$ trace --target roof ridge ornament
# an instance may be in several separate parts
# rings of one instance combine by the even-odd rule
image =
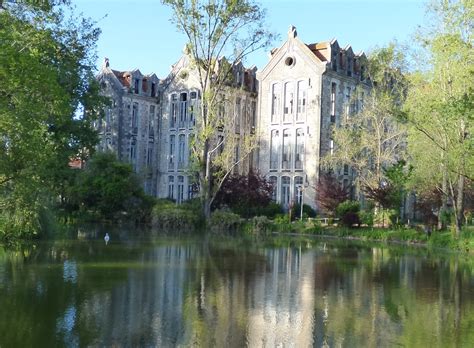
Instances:
[[[288,32],[288,38],[295,38],[297,37],[297,33],[296,28],[294,25],[290,25]]]

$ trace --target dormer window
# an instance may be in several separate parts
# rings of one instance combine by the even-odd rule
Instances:
[[[139,93],[139,79],[134,79],[134,93],[137,94]]]
[[[151,85],[151,97],[155,97],[156,95],[156,83],[152,82]]]

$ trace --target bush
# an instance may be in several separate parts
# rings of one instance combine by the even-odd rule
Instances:
[[[360,220],[359,216],[360,206],[359,202],[353,201],[345,201],[337,206],[336,211],[337,216],[339,217],[342,224],[347,227],[353,227],[353,225],[360,225]]]
[[[377,214],[374,215],[374,224],[384,227],[386,226],[388,227],[397,224],[397,222],[398,214],[396,210],[392,209],[379,209],[377,213]]]
[[[225,210],[217,210],[212,213],[209,223],[210,232],[222,234],[231,233],[236,233],[242,226],[244,221],[239,215],[229,211]]]
[[[291,231],[292,227],[290,222],[289,217],[287,214],[280,214],[275,217],[274,222],[275,229],[279,232],[287,232]]]
[[[366,211],[361,211],[359,212],[359,216],[361,223],[368,226],[369,227],[373,227],[374,223],[374,216],[373,211],[369,211],[365,210]]]
[[[248,232],[253,235],[259,236],[266,235],[272,232],[273,224],[271,220],[270,220],[265,216],[257,216],[248,220],[247,225],[247,232]]]
[[[310,206],[306,204],[303,204],[303,218],[312,218],[316,217],[316,211]],[[293,220],[298,219],[300,218],[301,214],[301,208],[300,204],[296,204],[292,206],[292,211],[291,215]]]
[[[159,199],[153,208],[152,213],[152,227],[162,229],[167,231],[172,230],[189,231],[193,231],[200,226],[200,216],[190,209],[188,209],[182,205],[178,206],[170,200]]]

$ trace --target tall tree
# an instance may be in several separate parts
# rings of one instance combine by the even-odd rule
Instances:
[[[448,200],[453,206],[456,233],[459,237],[463,220],[465,181],[474,177],[473,141],[472,134],[474,115],[474,51],[473,47],[474,3],[470,0],[438,0],[432,1],[428,9],[431,16],[430,23],[419,36],[421,46],[427,56],[424,69],[414,74],[411,79],[411,86],[407,102],[407,118],[411,126],[409,134],[410,153],[415,165],[414,178],[417,184],[421,184],[429,189],[435,186],[442,194],[442,210],[447,210]]]
[[[9,1],[3,3],[0,12],[0,228],[4,236],[11,233],[30,235],[39,231],[39,213],[60,184],[71,157],[84,147],[91,147],[96,139],[90,124],[84,117],[76,117],[78,108],[86,105],[90,111],[90,118],[99,107],[100,102],[93,76],[94,55],[93,50],[99,31],[87,19],[78,23],[76,18],[66,16],[62,7],[55,4],[67,1]]]
[[[350,166],[356,174],[356,182],[361,190],[366,193],[373,193],[383,188],[389,182],[386,169],[396,164],[404,158],[406,139],[406,133],[405,126],[399,121],[406,85],[405,78],[403,72],[403,56],[394,43],[387,47],[375,50],[369,57],[369,75],[373,85],[371,91],[363,100],[356,94],[350,102],[359,104],[357,113],[343,115],[340,127],[333,129],[334,151],[323,159],[323,163],[328,167],[336,169],[346,165]]]
[[[251,147],[247,147],[247,151],[241,151],[240,156],[232,156],[234,149],[235,140],[229,139],[230,132],[226,132],[227,139],[218,140],[219,132],[228,125],[229,121],[219,110],[222,100],[232,85],[234,69],[250,53],[269,45],[274,36],[267,31],[264,21],[266,13],[252,0],[161,0],[164,4],[169,6],[173,12],[173,21],[179,30],[185,34],[187,39],[187,52],[194,62],[198,73],[202,97],[200,111],[200,118],[197,123],[195,140],[193,144],[193,153],[198,166],[199,178],[204,215],[209,218],[213,199],[226,177],[237,163],[249,153]],[[213,173],[213,169],[220,168],[219,172]],[[246,141],[249,146],[251,141]],[[224,155],[218,156],[219,152]]]

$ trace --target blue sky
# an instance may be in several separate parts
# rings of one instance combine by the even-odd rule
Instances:
[[[355,52],[363,51],[367,52],[377,46],[382,46],[394,39],[402,43],[409,43],[417,26],[424,22],[425,1],[416,0],[260,0],[260,4],[267,9],[267,22],[271,30],[280,35],[280,40],[273,44],[278,47],[285,39],[289,25],[296,26],[299,38],[307,44],[337,38],[341,46],[351,44]],[[158,0],[75,0],[77,11],[97,21],[97,25],[103,30],[98,45],[98,68],[104,57],[109,57],[111,68],[119,70],[128,70],[139,68],[143,74],[155,72],[159,78],[164,78],[169,72],[170,66],[178,60],[186,41],[184,37],[169,20],[173,13]],[[246,66],[255,65],[260,69],[264,67],[268,60],[268,52],[260,51],[247,58]]]

